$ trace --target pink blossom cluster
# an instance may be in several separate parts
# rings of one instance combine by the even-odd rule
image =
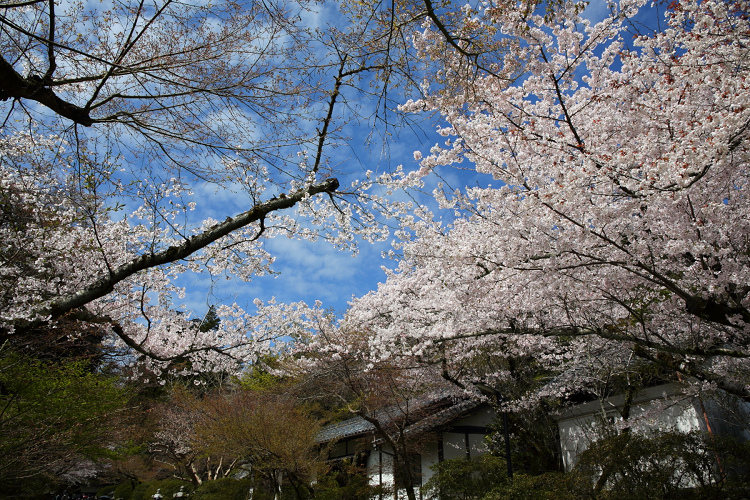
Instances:
[[[187,271],[249,280],[270,271],[273,256],[266,252],[257,236],[282,235],[313,238],[318,234],[286,215],[268,214],[265,229],[251,223],[234,231],[174,262],[151,265],[131,272],[132,265],[169,253],[180,246],[212,234],[223,224],[209,219],[194,229],[185,224],[185,214],[194,208],[194,202],[184,203],[185,187],[175,178],[159,184],[139,183],[141,205],[129,213],[105,204],[105,200],[76,185],[67,159],[65,144],[55,137],[42,138],[16,133],[0,139],[0,218],[0,334],[15,343],[43,337],[42,331],[59,329],[61,337],[75,337],[92,324],[104,332],[105,352],[122,356],[123,362],[160,377],[166,371],[236,371],[264,354],[281,351],[304,328],[310,329],[321,312],[321,305],[256,303],[257,311],[246,311],[236,303],[217,306],[218,324],[207,331],[200,328],[202,322],[173,302],[185,293],[174,281]],[[309,196],[301,197],[303,206],[318,205],[317,215],[327,212],[326,207]],[[188,358],[189,366],[172,361]]]
[[[532,397],[563,394],[591,386],[603,370],[626,371],[638,361],[653,363],[745,396],[750,394],[750,208],[748,201],[750,114],[750,5],[744,1],[682,1],[672,3],[660,30],[632,37],[632,19],[647,2],[620,2],[606,19],[592,24],[573,6],[548,17],[512,11],[492,13],[510,49],[493,74],[480,74],[459,93],[442,92],[449,73],[458,74],[465,58],[457,52],[442,76],[424,84],[425,97],[402,106],[408,112],[439,111],[447,124],[438,130],[449,140],[425,153],[416,152],[420,170],[404,176],[404,183],[417,183],[436,169],[466,164],[496,179],[492,186],[468,188],[456,193],[434,192],[441,206],[454,210],[458,217],[448,225],[427,214],[405,227],[417,236],[403,244],[403,260],[378,289],[354,302],[346,320],[350,327],[371,331],[370,353],[380,360],[406,353],[417,357],[444,356],[457,368],[484,352],[500,357],[533,359],[549,376]],[[450,49],[442,33],[428,22],[413,40],[424,57],[443,57]]]

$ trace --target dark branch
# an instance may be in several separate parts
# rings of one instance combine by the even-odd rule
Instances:
[[[529,329],[510,326],[505,328],[492,328],[476,332],[462,334],[435,340],[437,344],[457,340],[461,340],[499,335],[535,335],[545,337],[573,337],[596,336],[613,341],[630,343],[641,347],[683,356],[707,357],[724,356],[732,358],[745,359],[750,358],[750,354],[740,350],[723,347],[702,348],[698,347],[689,348],[663,344],[634,336],[620,333],[615,328],[585,328],[572,326],[544,329]]]
[[[255,222],[263,220],[269,213],[290,208],[308,196],[324,193],[333,193],[339,186],[338,179],[332,178],[321,183],[301,189],[286,196],[275,198],[255,206],[250,210],[242,213],[185,240],[182,244],[171,246],[161,251],[142,255],[129,262],[111,270],[107,275],[100,278],[85,288],[73,294],[48,301],[35,311],[39,317],[47,317],[53,320],[108,294],[114,290],[115,285],[144,270],[181,260],[202,249],[232,232]],[[22,328],[29,328],[35,325],[16,325]]]
[[[28,77],[24,77],[17,73],[11,64],[0,55],[0,100],[15,99],[27,99],[35,101],[47,107],[58,114],[76,123],[87,127],[93,125],[94,121],[85,109],[63,100],[50,89],[45,86],[45,79],[37,75],[32,75]]]

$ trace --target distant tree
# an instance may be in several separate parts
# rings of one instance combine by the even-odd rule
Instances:
[[[315,439],[319,429],[317,422],[300,411],[295,402],[281,396],[240,390],[208,397],[203,401],[201,417],[195,428],[194,444],[206,455],[221,455],[232,458],[238,463],[249,469],[256,480],[256,488],[261,492],[266,486],[273,497],[281,491],[282,484],[288,484],[299,498],[307,498],[310,494],[313,480],[324,470],[323,461]]]
[[[0,352],[0,490],[2,495],[20,495],[46,485],[80,481],[91,478],[100,470],[97,461],[110,456],[112,447],[118,444],[110,426],[117,423],[119,414],[125,411],[127,395],[115,378],[92,373],[85,362],[64,360],[59,362],[40,361],[3,348]]]
[[[202,332],[206,332],[217,329],[220,325],[221,320],[216,312],[216,305],[211,305],[205,315],[203,319],[199,321],[198,329]]]
[[[205,416],[207,409],[206,395],[192,391],[179,384],[175,384],[166,400],[157,405],[154,412],[157,418],[148,451],[155,462],[162,464],[172,477],[189,482],[196,487],[208,481],[227,476],[233,472],[238,464],[238,456],[230,450],[213,450],[211,454],[197,439],[197,429]]]

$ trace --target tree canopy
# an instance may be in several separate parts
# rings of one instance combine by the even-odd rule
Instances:
[[[351,96],[365,91],[390,102],[374,75],[392,71],[383,43],[360,44],[353,24],[316,26],[319,14],[308,3],[230,2],[190,4],[167,1],[106,4],[25,2],[4,4],[0,18],[0,96],[4,118],[0,146],[0,178],[3,226],[0,338],[37,350],[53,336],[59,341],[78,328],[95,328],[111,353],[139,355],[158,373],[192,357],[192,368],[219,369],[243,364],[289,332],[284,323],[265,327],[270,319],[248,313],[235,303],[215,308],[221,325],[201,333],[175,302],[184,293],[173,281],[188,272],[246,280],[269,273],[274,259],[263,244],[270,237],[327,238],[336,246],[352,249],[357,232],[367,239],[381,239],[385,234],[368,208],[370,179],[343,186],[335,176],[341,169],[329,161],[347,121],[372,117],[372,106],[351,104]],[[220,219],[194,215],[196,191],[208,186],[246,198],[244,209],[219,214]]]
[[[602,366],[624,373],[648,362],[706,385],[748,397],[750,295],[747,199],[750,96],[748,85],[748,5],[744,2],[674,2],[667,7],[657,4],[660,19],[644,24],[642,15],[656,13],[643,2],[621,1],[601,20],[589,21],[575,3],[566,3],[557,11],[542,13],[505,9],[492,3],[466,9],[477,13],[477,21],[497,25],[515,58],[496,60],[493,72],[479,75],[461,92],[445,92],[440,80],[426,80],[424,98],[406,103],[402,109],[409,112],[436,111],[446,120],[440,131],[447,139],[427,152],[415,152],[422,168],[402,178],[404,184],[416,183],[438,168],[463,166],[493,176],[490,186],[451,190],[447,185],[433,193],[442,207],[455,210],[455,220],[448,224],[426,211],[408,227],[417,235],[403,244],[403,261],[377,290],[355,301],[347,321],[374,332],[370,347],[376,357],[407,355],[448,362],[458,375],[463,360],[484,348],[500,357],[529,356],[549,372],[532,397],[582,392],[596,382]],[[439,26],[428,22],[414,42],[424,57],[441,57],[447,44]],[[501,382],[510,374],[500,369],[487,378]],[[464,62],[458,59],[444,68],[447,75]],[[517,60],[526,61],[522,74],[515,77]]]
[[[108,424],[116,424],[118,416],[124,411],[127,393],[113,377],[91,373],[84,361],[68,361],[61,363],[49,364],[2,349],[0,353],[0,455],[0,487],[5,495],[9,496],[21,490],[31,491],[65,481],[81,481],[94,476],[98,471],[93,461],[111,454],[110,446],[116,441]]]
[[[513,393],[525,402],[592,391],[615,374],[656,372],[695,382],[693,390],[720,388],[740,397],[750,397],[750,289],[748,181],[750,6],[747,1],[679,0],[669,3],[621,0],[598,12],[573,1],[485,1],[460,6],[431,0],[375,1],[323,3],[125,1],[97,4],[48,0],[0,5],[0,342],[16,354],[44,361],[115,356],[136,373],[188,375],[199,371],[234,372],[296,341],[338,370],[356,361],[356,384],[382,384],[387,370],[438,365],[427,381],[439,374],[464,389],[479,381],[495,388],[522,380],[529,383]],[[399,266],[377,290],[355,300],[340,325],[321,306],[256,299],[254,313],[239,303],[215,304],[205,325],[176,303],[184,291],[178,280],[188,273],[247,281],[273,271],[269,237],[325,238],[338,248],[353,250],[359,241],[384,240],[390,232],[397,225]],[[376,173],[352,160],[357,152],[348,135],[360,124],[388,142],[397,117],[409,124],[411,117],[438,116],[444,142],[413,154],[419,168],[407,166]],[[200,210],[206,186],[243,198],[243,208],[210,217]],[[488,183],[471,187],[440,185],[426,202],[417,191],[436,178],[460,170]],[[327,342],[339,335],[354,335],[350,343]]]

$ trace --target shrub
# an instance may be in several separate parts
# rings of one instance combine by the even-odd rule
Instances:
[[[442,499],[461,500],[476,498],[487,500],[572,500],[583,499],[612,500],[703,499],[750,498],[750,482],[747,478],[750,470],[750,443],[724,436],[717,437],[698,432],[688,434],[675,432],[647,436],[625,433],[598,441],[580,455],[575,469],[570,473],[548,473],[536,476],[517,474],[512,481],[500,481],[484,496],[480,493],[493,481],[483,479],[483,474],[475,461],[445,461],[437,467],[437,473],[428,483],[431,498],[440,490]],[[503,461],[496,463],[496,472],[505,470]]]
[[[114,498],[118,498],[114,496],[115,486],[109,485],[111,486],[106,486],[101,488],[97,491],[96,496],[98,497],[106,495],[111,497]]]
[[[120,498],[126,500],[130,499],[134,488],[132,482],[126,482],[116,486],[112,495],[115,500]]]
[[[380,486],[374,486],[369,483],[369,478],[361,471],[352,469],[336,470],[331,472],[320,479],[315,486],[315,500],[366,500],[379,497],[382,492]]]
[[[432,466],[434,474],[422,488],[426,499],[455,500],[478,499],[483,497],[487,492],[507,483],[506,466],[505,460],[491,455],[487,454],[471,459],[459,458],[442,461]]]
[[[220,478],[216,480],[205,482],[191,494],[190,500],[248,500],[249,492],[253,484],[253,480],[247,479]]]
[[[192,487],[190,483],[176,479],[167,479],[165,480],[153,481],[137,485],[133,490],[129,498],[122,497],[127,500],[152,500],[153,495],[159,490],[165,500],[173,499],[173,495],[179,491],[180,487],[184,487],[184,492],[191,493]]]
[[[654,435],[641,435],[625,433],[596,442],[580,456],[573,473],[577,478],[576,484],[578,497],[614,500],[697,498],[709,499],[747,496],[749,492],[746,474],[750,467],[750,444],[727,436],[715,437],[700,432],[688,433],[671,432]]]
[[[536,476],[520,474],[514,474],[513,480],[494,489],[482,498],[482,500],[575,500],[579,498],[575,492],[576,489],[572,483],[576,480],[574,476],[558,472],[551,472]]]

